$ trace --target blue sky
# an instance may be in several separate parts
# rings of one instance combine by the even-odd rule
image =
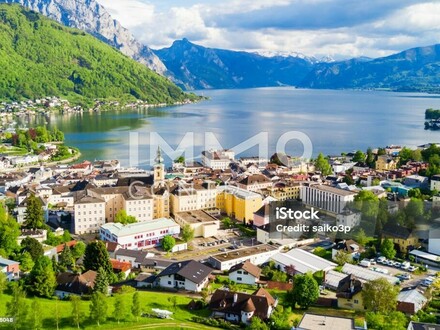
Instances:
[[[361,56],[378,57],[413,47],[440,43],[440,1],[407,0],[247,0],[199,1],[195,0],[183,1],[164,0],[160,1],[136,0],[98,0],[104,7],[139,39],[153,48],[169,47],[175,39],[187,38],[193,42],[209,47],[222,48],[270,53],[275,52],[287,53],[296,52],[311,56],[322,56],[329,55],[336,58],[344,58]]]

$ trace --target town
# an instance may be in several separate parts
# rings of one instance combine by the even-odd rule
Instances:
[[[426,144],[414,149],[392,146],[327,156],[320,154],[313,160],[298,159],[284,154],[275,154],[269,159],[254,157],[237,158],[233,150],[205,150],[198,162],[177,158],[170,168],[166,168],[161,149],[157,150],[152,171],[122,167],[118,160],[84,161],[72,165],[37,162],[26,167],[3,167],[0,182],[1,205],[0,214],[0,326],[17,329],[118,327],[126,328],[147,324],[150,328],[185,327],[199,329],[420,329],[424,325],[437,323],[440,311],[440,189],[440,144]],[[276,231],[280,221],[295,226],[298,230]],[[283,208],[286,217],[277,217]],[[296,216],[286,220],[289,211]],[[306,230],[312,223],[314,230]]]

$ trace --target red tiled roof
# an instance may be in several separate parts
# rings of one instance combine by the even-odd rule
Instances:
[[[119,270],[123,272],[124,272],[131,269],[131,265],[130,262],[124,262],[114,259],[110,259],[111,265],[112,263],[112,268],[115,270]]]
[[[56,250],[58,254],[62,252],[64,249],[64,245],[65,245],[70,248],[76,245],[77,241],[75,240],[74,240],[58,245],[57,247],[56,245]]]

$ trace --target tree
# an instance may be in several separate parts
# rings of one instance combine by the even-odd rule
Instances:
[[[360,228],[356,234],[355,237],[356,242],[363,246],[368,242],[368,238],[363,228]]]
[[[227,229],[231,228],[233,224],[231,219],[229,217],[225,217],[222,219],[222,223],[225,229]]]
[[[168,252],[171,251],[174,246],[175,246],[176,242],[173,236],[167,235],[162,240],[162,248],[166,251]]]
[[[106,295],[103,294],[98,292],[94,292],[91,297],[90,310],[90,318],[94,323],[95,321],[99,327],[101,322],[103,323],[105,322],[107,318],[108,306],[107,299]]]
[[[290,329],[291,325],[289,320],[292,313],[292,312],[290,307],[284,308],[283,307],[283,306],[279,304],[275,309],[272,314],[270,318],[271,329],[278,330]]]
[[[396,251],[394,247],[394,244],[390,239],[386,238],[382,241],[381,248],[381,254],[384,256],[389,259],[393,259],[395,257],[396,253]]]
[[[333,259],[338,265],[342,266],[347,263],[351,262],[352,259],[349,253],[343,250],[339,250],[335,255]]]
[[[71,269],[74,265],[74,261],[71,252],[70,248],[65,243],[62,251],[60,254],[58,259],[59,267],[63,269]]]
[[[141,308],[140,304],[139,293],[137,292],[135,292],[132,299],[132,305],[131,310],[132,314],[136,319],[137,322],[138,318],[141,314]]]
[[[364,304],[368,311],[383,313],[387,313],[395,310],[397,305],[397,297],[399,292],[399,288],[393,285],[384,278],[381,278],[371,281],[365,283],[362,291],[362,295]]]
[[[25,217],[24,226],[25,228],[36,229],[43,228],[44,222],[44,218],[41,200],[33,195],[32,193],[27,199],[27,205],[25,213]]]
[[[295,275],[294,277],[292,293],[293,301],[293,308],[297,304],[303,308],[307,308],[319,298],[319,287],[317,282],[311,273],[308,273],[303,275]]]
[[[46,256],[42,256],[38,258],[27,279],[29,286],[31,292],[38,296],[46,297],[50,298],[53,294],[57,284],[56,279],[51,260]]]
[[[124,224],[136,223],[137,221],[135,217],[133,216],[127,215],[126,211],[122,209],[120,211],[119,210],[115,216],[115,222],[120,223],[126,225]]]
[[[43,309],[42,311],[41,305],[38,300],[34,299],[32,302],[31,307],[30,320],[30,324],[32,329],[37,330],[42,329],[42,325],[43,320],[42,315]]]
[[[44,251],[43,247],[40,242],[34,238],[30,237],[26,237],[21,243],[22,252],[27,252],[31,255],[32,259],[34,262],[40,257],[44,255]]]
[[[182,229],[181,235],[184,242],[188,242],[192,240],[194,237],[194,231],[189,224],[185,224]]]
[[[327,250],[322,247],[317,247],[313,250],[313,254],[314,254],[320,257],[324,257],[327,253]]]
[[[316,170],[321,172],[323,176],[326,176],[332,173],[332,169],[328,161],[321,152],[319,154],[316,160],[315,161],[315,166]]]
[[[109,284],[108,277],[107,275],[102,267],[101,266],[98,270],[97,275],[95,282],[94,288],[94,292],[98,292],[107,295],[108,293],[108,288]]]
[[[74,295],[70,295],[69,298],[71,302],[72,311],[71,314],[72,322],[79,330],[80,328],[80,324],[82,321],[84,317],[84,313],[81,308],[81,298],[78,296]]]
[[[361,150],[357,150],[352,159],[352,161],[357,163],[358,162],[362,163],[366,160],[366,156]]]
[[[367,165],[371,168],[373,168],[375,164],[374,165],[375,159],[375,157],[373,153],[371,148],[369,147],[367,150],[366,159],[365,161]]]
[[[118,323],[119,324],[121,320],[124,320],[127,316],[128,312],[127,311],[127,306],[124,299],[123,295],[118,293],[118,294],[115,295],[115,299],[114,308],[115,308],[114,312],[114,316],[116,320]]]
[[[258,317],[252,317],[251,320],[250,324],[246,327],[246,329],[253,330],[269,330],[269,327]]]
[[[78,241],[73,247],[71,250],[72,257],[76,260],[80,258],[85,254],[86,246],[82,241]]]
[[[6,307],[8,316],[13,318],[13,325],[15,329],[25,328],[26,323],[29,311],[29,307],[25,299],[25,294],[21,287],[15,282],[12,288],[12,300],[6,303]]]
[[[177,303],[177,297],[174,295],[170,297],[169,296],[168,300],[171,304],[174,310],[176,309]]]
[[[407,330],[407,318],[402,312],[393,311],[385,314],[381,313],[366,312],[366,319],[369,329],[386,330]]]
[[[112,267],[108,253],[104,243],[101,241],[95,241],[88,244],[85,251],[84,259],[83,263],[86,270],[91,270],[98,271],[101,267],[105,272],[109,277],[112,272]]]
[[[60,317],[59,303],[59,299],[58,296],[55,296],[55,308],[53,312],[53,318],[55,322],[55,325],[57,330],[59,329]]]
[[[20,257],[20,270],[24,272],[29,272],[34,266],[34,262],[30,253],[26,251],[22,253],[22,254]]]
[[[17,239],[20,234],[20,226],[14,218],[8,214],[7,210],[4,204],[0,202],[0,255],[7,258],[19,249],[19,246],[17,242]]]
[[[0,272],[0,295],[3,294],[4,290],[6,289],[8,284],[8,280],[6,274],[4,272]]]

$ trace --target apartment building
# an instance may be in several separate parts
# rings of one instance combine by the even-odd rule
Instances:
[[[215,170],[223,170],[228,168],[230,163],[234,160],[235,156],[235,152],[231,150],[225,149],[227,150],[211,150],[202,152],[202,162],[204,166],[211,168]]]
[[[74,233],[77,234],[95,233],[99,231],[100,226],[105,225],[106,213],[106,202],[102,199],[96,197],[90,196],[84,196],[77,199],[74,204]]]
[[[179,212],[207,209],[216,207],[216,198],[217,194],[216,183],[213,181],[206,181],[202,184],[180,185],[173,190],[170,196],[171,208],[171,213],[175,214]]]

